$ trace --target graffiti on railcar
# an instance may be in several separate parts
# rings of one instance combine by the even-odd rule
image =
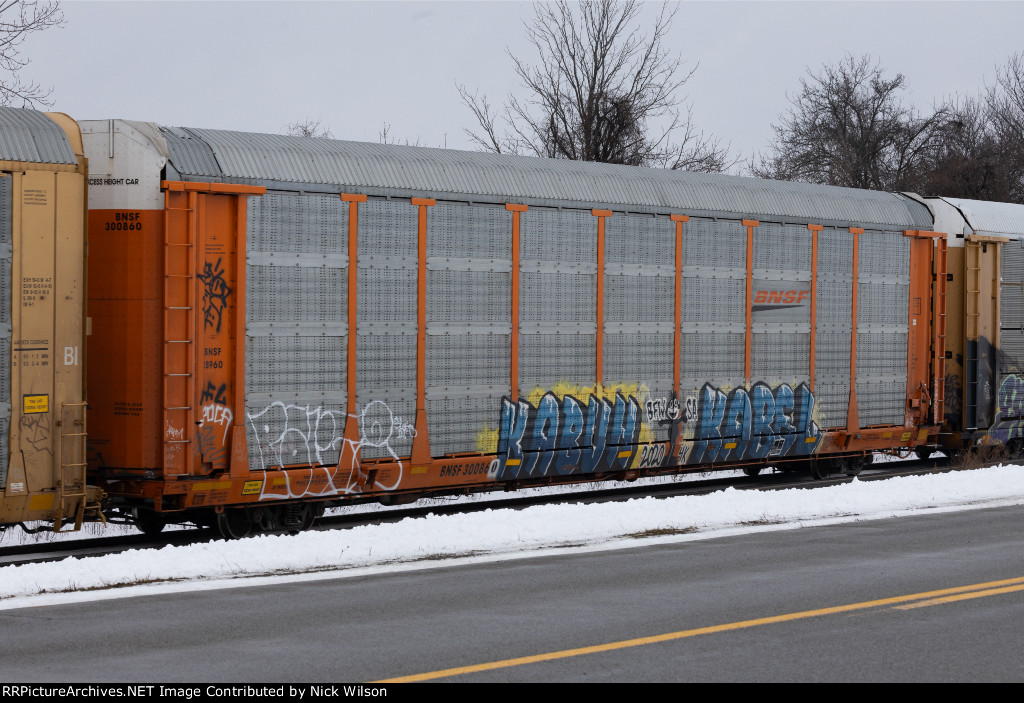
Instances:
[[[227,384],[216,386],[208,380],[206,386],[202,391],[200,397],[200,417],[196,431],[195,452],[203,461],[212,465],[214,469],[224,469],[228,467],[229,460],[228,441],[228,433],[233,422],[233,413],[228,405],[227,392]],[[168,425],[168,434],[173,430]]]
[[[360,474],[359,458],[361,449],[369,447],[381,449],[397,464],[397,470],[381,476],[374,483],[375,489],[392,490],[397,488],[403,475],[404,464],[390,442],[416,437],[415,426],[394,414],[388,404],[382,401],[371,401],[353,418],[359,429],[359,440],[344,439],[345,412],[319,406],[291,404],[275,401],[261,410],[247,413],[247,425],[259,465],[253,469],[267,471],[282,467],[306,466],[315,471],[324,473],[325,479],[301,481],[295,487],[289,482],[282,486],[283,493],[268,493],[265,488],[262,498],[295,498],[312,495],[347,494],[363,492],[364,488],[358,481]],[[311,488],[314,484],[320,487],[315,491]]]
[[[997,441],[1005,444],[1014,439],[1024,437],[1024,377],[1017,374],[1010,374],[1003,378],[998,391],[995,420],[989,431],[989,436]]]
[[[506,480],[553,476],[563,476],[629,469],[636,450],[641,431],[640,404],[634,396],[616,392],[611,400],[591,393],[585,402],[567,393],[560,398],[553,392],[548,392],[535,404],[522,400],[503,399],[497,450],[496,479]]]
[[[669,398],[648,398],[644,403],[644,407],[647,418],[650,423],[658,423],[675,422],[683,415],[677,398],[673,396]]]
[[[812,419],[814,396],[806,384],[800,384],[795,390],[786,384],[780,384],[774,390],[765,383],[757,383],[749,390],[739,387],[727,392],[706,383],[699,394],[699,406],[693,445],[686,458],[686,463],[693,464],[809,455],[816,449],[822,437],[820,428]]]
[[[204,324],[206,328],[214,328],[218,334],[221,329],[222,319],[224,310],[228,305],[228,297],[232,291],[225,279],[225,271],[222,266],[222,258],[218,258],[215,264],[205,262],[203,271],[196,276],[203,284],[203,302]]]
[[[944,415],[946,422],[955,426],[959,426],[961,419],[962,397],[962,386],[960,374],[955,373],[945,373],[943,392],[944,394]]]
[[[50,422],[48,413],[22,414],[19,420],[19,429],[23,440],[35,450],[52,454],[50,439]]]
[[[327,410],[320,406],[288,404],[281,401],[275,401],[259,411],[247,414],[247,421],[260,464],[257,468],[265,470],[274,467],[294,465],[324,465],[326,453],[336,451],[343,439],[344,415],[343,411]]]
[[[635,384],[599,394],[589,389],[577,389],[574,393],[551,391],[520,400],[503,399],[496,440],[497,461],[492,474],[498,481],[655,468],[674,465],[692,465],[810,455],[819,445],[823,434],[812,417],[815,399],[807,384],[774,386],[758,383],[750,388],[719,388],[709,384],[681,401],[673,393],[662,397],[652,396],[644,385]],[[670,437],[670,441],[656,441],[655,436]]]

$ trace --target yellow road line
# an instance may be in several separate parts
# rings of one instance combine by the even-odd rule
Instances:
[[[1018,585],[972,592],[931,599],[906,605],[896,606],[895,609],[904,610],[941,604],[1007,593],[1020,591],[1024,590],[1024,585]]]
[[[372,683],[395,683],[416,682],[560,659],[682,639],[702,635],[743,629],[765,625],[874,608],[927,599],[922,605],[944,602],[947,597],[951,600],[979,597],[1005,592],[1024,590],[1024,577],[1003,580],[924,592],[832,607],[817,609],[674,632],[608,643],[446,669],[376,681]]]

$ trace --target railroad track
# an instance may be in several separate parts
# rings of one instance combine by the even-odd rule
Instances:
[[[847,483],[855,479],[844,475],[815,480],[805,473],[774,472],[752,477],[731,475],[694,478],[692,474],[675,475],[673,481],[652,484],[649,479],[636,483],[596,489],[593,484],[575,484],[560,492],[550,492],[564,487],[553,487],[542,493],[529,489],[510,494],[480,494],[475,500],[435,498],[422,500],[420,505],[397,507],[358,505],[320,518],[311,530],[346,529],[362,525],[383,524],[430,515],[450,515],[494,509],[524,509],[529,507],[562,503],[579,504],[614,502],[646,497],[664,498],[687,495],[703,495],[730,487],[740,490],[759,490],[810,489]],[[0,547],[0,566],[17,565],[57,561],[70,557],[93,557],[136,549],[146,549],[202,543],[222,539],[214,528],[197,527],[169,530],[154,536],[138,534],[58,540]],[[868,481],[955,470],[944,457],[924,460],[911,460],[876,464],[866,468],[857,476],[857,480]]]

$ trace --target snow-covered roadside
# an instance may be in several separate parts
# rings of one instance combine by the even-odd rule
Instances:
[[[786,529],[798,526],[1007,505],[1024,505],[1024,466],[1002,466],[993,468],[847,484],[821,488],[765,492],[728,489],[708,495],[663,499],[645,498],[619,503],[593,505],[554,505],[515,510],[497,508],[474,514],[407,519],[397,523],[291,536],[263,536],[252,539],[127,552],[97,558],[70,558],[56,563],[0,567],[0,609],[148,593],[267,583],[265,577],[301,580],[415,568],[434,568],[450,559],[459,562],[520,558],[568,549],[589,550],[622,548],[646,541],[681,541],[767,529]]]

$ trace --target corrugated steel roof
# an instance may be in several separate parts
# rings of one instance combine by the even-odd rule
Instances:
[[[181,174],[198,175],[221,176],[221,169],[209,145],[201,139],[195,137],[184,130],[179,129],[162,127],[160,130],[165,139],[168,151],[168,158]]]
[[[1015,239],[1024,239],[1024,205],[973,200],[953,198],[941,198],[962,213],[971,228],[977,233],[990,234],[1009,237]]]
[[[6,107],[0,107],[0,160],[18,161],[35,163],[76,164],[75,154],[64,131],[44,113],[32,110]]]
[[[890,228],[929,229],[932,221],[925,207],[901,195],[854,189],[740,177],[487,153],[216,130],[165,128],[172,166],[185,178],[301,184],[332,184],[344,191],[380,195],[409,195],[569,207],[608,207],[636,211],[681,212],[692,214],[727,214],[828,224],[843,223]],[[211,150],[199,158],[200,142]]]

